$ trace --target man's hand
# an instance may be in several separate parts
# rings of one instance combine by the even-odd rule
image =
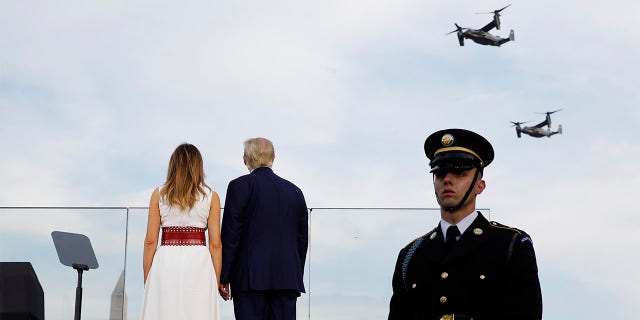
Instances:
[[[231,298],[230,291],[230,287],[228,283],[226,284],[222,284],[222,283],[218,285],[218,288],[220,296],[226,301],[230,299]]]

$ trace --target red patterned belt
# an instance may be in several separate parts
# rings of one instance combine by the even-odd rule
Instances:
[[[192,227],[188,226],[187,227],[177,226],[170,226],[168,227],[162,227],[162,236],[161,245],[166,246],[206,246],[205,235],[205,228]]]

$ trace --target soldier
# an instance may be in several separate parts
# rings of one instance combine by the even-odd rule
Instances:
[[[424,149],[429,159],[436,197],[441,209],[441,220],[438,226],[426,234],[414,240],[400,251],[392,280],[393,292],[390,303],[389,320],[464,320],[525,320],[542,318],[542,300],[535,255],[531,238],[524,231],[489,221],[475,209],[477,195],[482,193],[486,185],[483,179],[483,169],[491,163],[494,157],[493,147],[485,138],[471,131],[460,129],[448,129],[433,133],[425,140]]]

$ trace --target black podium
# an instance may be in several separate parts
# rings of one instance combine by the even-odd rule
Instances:
[[[30,262],[0,262],[0,320],[44,320],[44,293],[34,270]]]
[[[89,239],[86,235],[57,231],[51,233],[60,262],[64,265],[69,266],[76,270],[78,274],[77,281],[74,320],[81,320],[82,291],[82,277],[83,271],[87,271],[90,269],[94,269],[98,268],[98,263]]]

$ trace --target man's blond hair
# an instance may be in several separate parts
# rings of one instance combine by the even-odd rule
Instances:
[[[244,143],[244,155],[243,157],[246,165],[251,169],[255,169],[261,167],[271,167],[275,158],[275,153],[274,148],[272,142],[265,138],[259,137],[247,139]]]

